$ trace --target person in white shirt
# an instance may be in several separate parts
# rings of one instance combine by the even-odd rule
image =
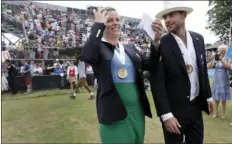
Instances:
[[[156,66],[152,67],[150,78],[151,88],[156,108],[157,114],[161,120],[164,136],[165,144],[179,144],[183,143],[190,144],[202,144],[204,136],[204,127],[202,115],[202,111],[204,111],[208,114],[213,114],[214,109],[208,76],[207,63],[206,65],[205,45],[203,36],[194,32],[186,30],[185,21],[187,14],[191,13],[194,10],[192,8],[183,6],[172,5],[168,0],[165,4],[166,9],[160,12],[156,16],[157,20],[155,20],[156,24],[152,24],[152,28],[155,33],[164,33],[164,29],[162,29],[162,24],[160,20],[164,20],[168,33],[164,35],[156,36],[153,44],[155,45],[160,52],[160,56]]]
[[[70,96],[71,99],[75,99],[76,97],[76,95],[79,91],[79,87],[80,89],[83,85],[84,87],[90,94],[89,100],[93,100],[95,98],[93,93],[88,86],[88,84],[86,80],[86,76],[85,65],[84,61],[81,61],[78,55],[77,60],[79,60],[78,67],[79,81],[78,81],[76,89],[72,96]]]
[[[30,30],[33,31],[34,29],[34,24],[32,19],[29,19]]]
[[[37,64],[35,65],[34,74],[37,75],[42,75],[43,74],[43,70],[41,66],[41,64]]]
[[[23,75],[24,73],[24,66],[23,64],[20,68],[20,75]]]
[[[93,70],[91,66],[89,64],[86,69],[86,74],[93,74]]]
[[[38,31],[42,31],[41,25],[40,21],[38,17],[36,17],[36,19],[34,21],[36,25]]]
[[[52,30],[56,31],[57,29],[57,22],[54,22],[51,24]]]
[[[78,70],[76,66],[74,65],[73,61],[69,62],[72,64],[68,67],[67,72],[67,80],[68,80],[70,84],[70,88],[73,89],[73,84],[74,82],[76,86],[77,83],[77,80]]]
[[[34,76],[35,72],[36,66],[33,60],[32,62],[31,60],[30,64],[30,68],[31,76]]]

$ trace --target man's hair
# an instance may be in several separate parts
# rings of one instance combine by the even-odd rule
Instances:
[[[108,12],[112,11],[116,11],[116,9],[112,7],[104,7],[101,12],[102,13],[104,11]]]

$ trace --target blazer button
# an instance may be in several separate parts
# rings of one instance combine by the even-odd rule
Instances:
[[[187,98],[190,98],[188,95]]]

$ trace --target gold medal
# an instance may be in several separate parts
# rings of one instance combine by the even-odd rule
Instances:
[[[128,76],[128,72],[126,68],[119,68],[118,73],[118,77],[123,79],[127,77]]]
[[[190,65],[186,65],[186,69],[188,74],[192,73],[193,69],[194,68]]]

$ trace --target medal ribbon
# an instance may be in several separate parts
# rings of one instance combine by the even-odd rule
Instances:
[[[120,43],[119,44],[119,49],[120,53],[116,50],[114,50],[115,53],[119,59],[122,65],[126,64],[125,63],[125,53],[123,45]]]

